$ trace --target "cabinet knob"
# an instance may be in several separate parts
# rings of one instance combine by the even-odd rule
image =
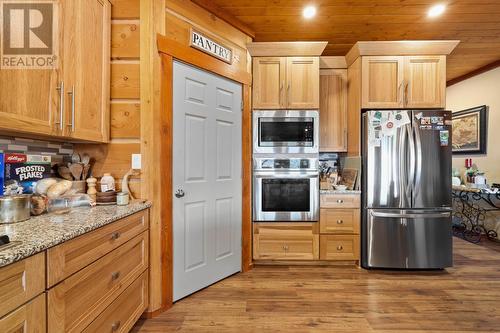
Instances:
[[[342,203],[345,202],[341,199],[338,199],[337,202],[338,203]]]
[[[111,328],[113,332],[117,331],[121,324],[121,322],[119,321],[115,321],[111,326]]]
[[[116,280],[120,277],[120,273],[118,270],[117,272],[113,272],[111,276],[112,280]]]
[[[337,246],[337,250],[340,251],[344,250],[343,249],[343,247],[344,246],[341,245]]]
[[[119,232],[113,232],[111,235],[111,239],[114,240],[118,239],[121,235]]]
[[[343,220],[337,220],[337,224],[343,224]]]

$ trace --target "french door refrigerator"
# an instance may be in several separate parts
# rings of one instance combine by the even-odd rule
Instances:
[[[362,195],[363,201],[362,238],[362,266],[366,268],[426,269],[439,269],[452,266],[451,173],[452,166],[451,141],[451,112],[442,110],[378,110],[364,112],[362,120]]]

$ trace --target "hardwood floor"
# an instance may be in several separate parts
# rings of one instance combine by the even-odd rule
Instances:
[[[135,326],[132,332],[259,332],[464,332],[500,332],[500,253],[493,250],[454,238],[455,254],[455,266],[445,271],[417,272],[385,271],[369,271],[353,267],[311,266],[258,266],[250,272],[230,277],[176,303],[173,308],[154,319],[142,320]]]

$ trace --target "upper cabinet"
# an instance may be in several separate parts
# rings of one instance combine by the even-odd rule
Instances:
[[[286,77],[286,58],[282,57],[258,57],[253,59],[253,106],[257,109],[279,109],[285,107],[284,98],[284,88]]]
[[[343,152],[347,151],[347,69],[321,69],[320,74],[320,151],[329,152]]]
[[[253,109],[319,109],[319,57],[253,57]]]
[[[111,6],[109,0],[63,0],[59,2],[58,17],[59,24],[56,44],[58,64],[56,69],[1,69],[0,74],[0,130],[8,132],[20,132],[35,136],[39,135],[98,142],[105,142],[109,140],[109,93]]]
[[[446,70],[446,56],[362,56],[362,108],[368,109],[387,108],[445,108]]]

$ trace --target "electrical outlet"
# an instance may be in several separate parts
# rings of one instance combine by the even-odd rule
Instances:
[[[132,154],[132,169],[136,170],[140,170],[141,168],[141,154]]]

